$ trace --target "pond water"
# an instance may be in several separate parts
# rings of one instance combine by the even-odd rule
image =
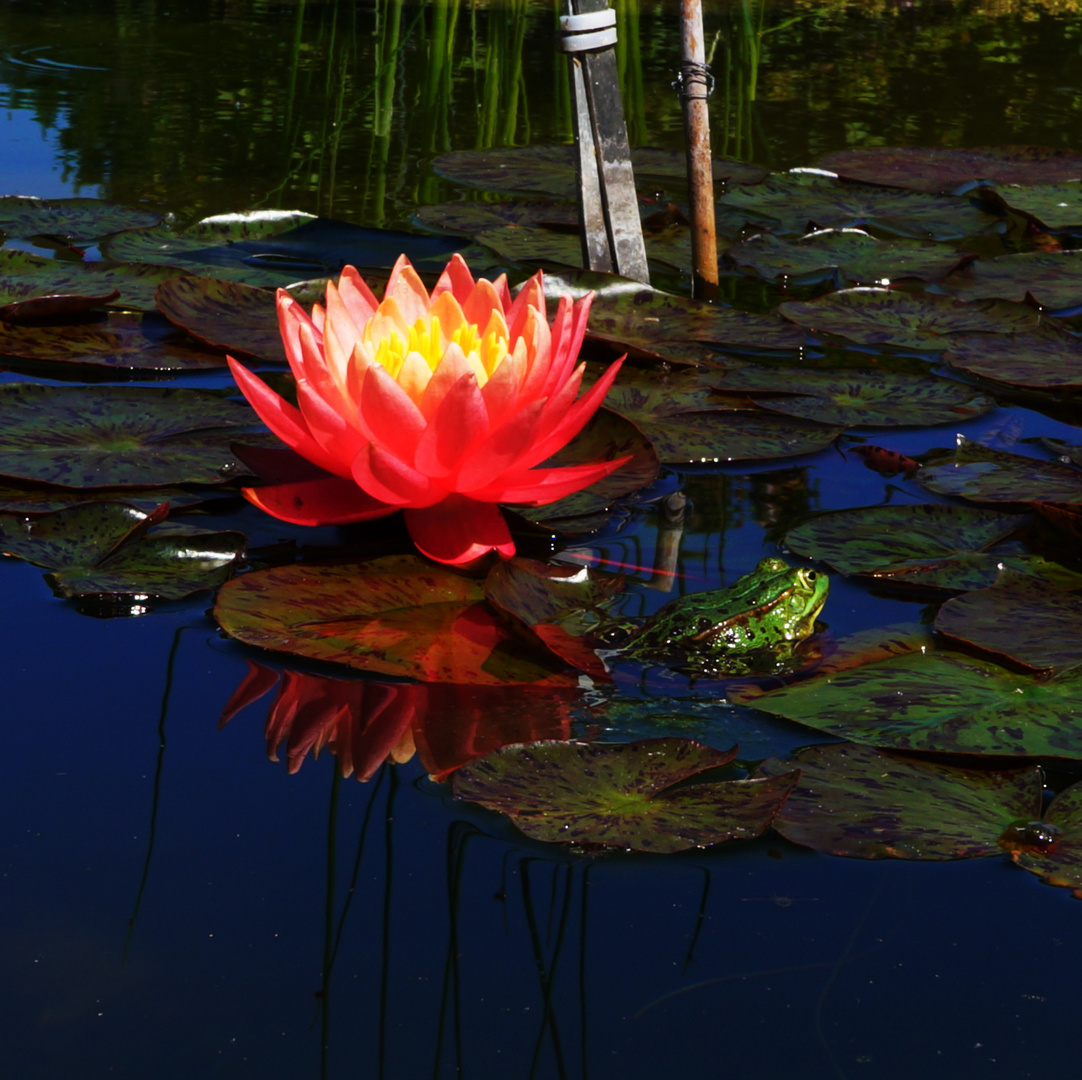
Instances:
[[[521,1078],[772,1077],[1037,1077],[1071,1070],[1076,1059],[1074,979],[1082,958],[1076,901],[998,857],[929,864],[830,858],[768,836],[674,856],[589,856],[526,840],[501,818],[459,801],[426,774],[516,731],[521,739],[575,732],[618,740],[662,730],[647,711],[682,711],[653,689],[623,688],[644,712],[598,731],[580,701],[554,718],[525,690],[509,710],[476,691],[432,696],[368,783],[342,776],[333,753],[268,762],[268,695],[218,722],[256,658],[278,671],[286,664],[226,639],[209,616],[209,592],[125,619],[54,597],[33,565],[4,559],[3,856],[4,1075],[16,1080],[223,1077]],[[286,2],[282,0],[2,0],[0,21],[0,193],[78,195],[174,214],[180,224],[228,211],[286,208],[384,228],[411,228],[419,206],[494,198],[437,175],[431,161],[444,151],[565,142],[570,128],[567,95],[548,4]],[[777,170],[813,164],[829,151],[876,145],[1075,147],[1082,117],[1082,20],[1069,3],[800,3],[706,5],[707,36],[730,62],[713,98],[715,151]],[[783,529],[810,512],[914,497],[832,449],[780,461],[667,470],[656,493],[682,488],[691,505],[676,542],[654,503],[631,506],[597,533],[567,541],[582,557],[632,565],[628,614],[655,610],[668,596],[657,581],[689,591],[731,581],[774,552]],[[675,4],[620,3],[624,93],[633,144],[680,147],[680,106],[670,87],[679,46]],[[861,435],[908,455],[951,444],[958,433],[1002,444],[1041,434],[1078,442],[1069,400],[1048,416],[1008,396],[984,416],[931,428],[861,429]],[[817,741],[810,731],[708,700],[682,730],[753,760]],[[306,533],[231,507],[210,520],[252,532],[252,543],[350,544],[378,555],[397,548],[384,523]],[[925,603],[880,596],[838,575],[824,617],[834,636],[919,617]],[[0,381],[61,382],[56,373],[10,364]],[[180,375],[181,385],[226,387],[226,375]],[[9,240],[7,246],[51,255],[44,241]],[[763,19],[761,36],[739,34],[744,18]]]

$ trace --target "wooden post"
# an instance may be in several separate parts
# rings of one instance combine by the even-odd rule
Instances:
[[[705,61],[701,0],[682,0],[682,36],[683,52],[679,83],[680,95],[683,101],[687,147],[687,171],[690,194],[690,214],[692,233],[693,295],[698,299],[716,301],[718,296],[718,267],[708,106],[707,102],[711,88],[711,75]]]
[[[578,184],[584,263],[589,269],[614,273],[650,284],[613,47],[616,40],[615,17],[606,0],[564,0],[567,14],[561,17],[560,49],[568,54],[574,102]]]

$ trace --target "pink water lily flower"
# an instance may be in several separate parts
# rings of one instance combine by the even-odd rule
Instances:
[[[455,254],[430,295],[405,255],[395,263],[382,300],[378,302],[354,267],[345,267],[337,286],[328,283],[325,309],[316,304],[311,315],[283,289],[277,293],[278,322],[297,387],[296,408],[231,357],[229,364],[238,385],[266,425],[297,454],[269,469],[280,483],[244,490],[251,502],[277,517],[298,524],[343,524],[381,517],[402,508],[410,535],[421,553],[442,562],[464,566],[492,550],[510,558],[515,548],[498,504],[543,505],[578,491],[617,469],[627,458],[563,467],[538,467],[578,433],[600,405],[619,369],[619,360],[580,398],[584,365],[576,363],[593,294],[572,303],[562,296],[551,325],[547,322],[542,273],[528,280],[513,301],[505,279],[475,281],[464,260]]]

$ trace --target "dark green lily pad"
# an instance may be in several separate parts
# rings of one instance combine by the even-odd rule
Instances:
[[[1047,322],[1041,328],[1032,332],[1007,335],[976,334],[952,336],[942,359],[957,369],[1007,385],[1052,390],[1082,388],[1082,340]]]
[[[1030,296],[1044,308],[1055,310],[1076,305],[1082,295],[1082,249],[1051,252],[1045,251],[1003,255],[989,259],[976,259],[951,273],[941,284],[953,294],[965,300],[998,299],[1021,302]]]
[[[451,778],[455,797],[507,814],[515,825],[528,836],[541,841],[607,846],[660,853],[669,853],[763,834],[799,776],[795,773],[776,778],[676,785],[706,770],[727,764],[735,756],[736,748],[724,753],[685,739],[665,738],[622,744],[547,742],[505,747],[462,768]]]
[[[574,146],[529,146],[487,150],[451,152],[436,158],[431,164],[437,173],[459,183],[488,190],[539,194],[565,199],[574,199],[576,192]],[[675,152],[648,148],[633,148],[631,152],[632,168],[641,187],[653,188],[657,181],[682,188],[686,185],[686,157]],[[715,158],[713,164],[714,181],[753,185],[769,175],[766,170],[745,163]]]
[[[1041,877],[1046,884],[1074,889],[1074,897],[1082,900],[1082,783],[1076,783],[1057,795],[1043,815],[1043,822],[1018,822],[1019,827],[1008,829],[1003,838],[1003,846],[1007,847],[1015,864]]]
[[[259,425],[251,408],[210,391],[174,388],[55,386],[24,383],[0,384],[0,475],[69,487],[142,487],[188,483],[217,484],[247,472],[229,449],[239,432]],[[245,441],[268,441],[267,436],[245,434]]]
[[[579,216],[574,201],[529,201],[516,199],[504,202],[459,202],[427,205],[417,208],[412,219],[426,228],[437,229],[472,237],[485,230],[508,227],[546,228],[573,236],[577,242],[579,231]]]
[[[729,688],[730,699],[843,739],[884,748],[1005,756],[1028,756],[1082,759],[1082,678],[1073,674],[1043,680],[1015,673],[991,663],[950,652],[932,651],[903,655],[810,679],[760,695],[742,688]]]
[[[774,758],[762,763],[755,775],[776,776],[800,769],[800,781],[772,824],[787,839],[825,854],[862,858],[894,858],[918,860],[946,860],[1001,855],[997,838],[1006,826],[1018,819],[1039,816],[1042,804],[1042,771],[1036,766],[1007,770],[963,768],[905,758],[850,743],[808,747],[784,762]]]
[[[208,494],[195,492],[181,488],[157,487],[144,490],[124,488],[121,493],[114,493],[106,489],[23,488],[0,482],[0,512],[25,513],[41,513],[59,510],[90,501],[114,501],[118,499],[145,512],[151,511],[167,500],[172,510],[194,507],[208,500]]]
[[[30,196],[0,196],[0,231],[12,238],[53,237],[72,243],[87,244],[104,236],[126,230],[136,230],[154,226],[163,219],[161,214],[149,211],[130,209],[92,198],[72,198],[48,200]]]
[[[962,256],[959,251],[944,250],[942,246],[914,240],[883,241],[856,227],[818,230],[794,240],[786,240],[768,233],[759,234],[728,248],[724,254],[724,262],[742,271],[754,273],[767,280],[780,280],[790,283],[809,283],[829,276],[846,285],[884,285],[896,280],[914,278],[926,281],[940,281],[957,265]]]
[[[825,562],[842,574],[878,574],[900,564],[950,562],[956,557],[978,552],[1002,540],[1028,519],[1024,516],[952,505],[933,504],[872,506],[820,514],[786,533],[785,543],[795,554]]]
[[[941,295],[927,293],[914,295],[883,288],[861,287],[831,293],[812,302],[784,302],[778,309],[781,315],[816,335],[830,334],[864,345],[923,351],[940,351],[949,347],[951,335],[980,332],[1011,334],[1035,330],[1039,322],[1039,313],[1025,305],[986,300],[969,303]]]
[[[269,362],[283,363],[287,361],[278,324],[274,293],[233,281],[192,275],[172,278],[160,285],[155,295],[155,303],[161,314],[193,337],[216,349],[231,353],[237,352]]]
[[[1082,173],[1082,165],[1075,169],[1074,179],[1065,179],[1058,183],[1041,183],[1035,182],[1023,185],[1004,185],[996,187],[995,192],[1011,209],[1030,217],[1041,227],[1047,231],[1074,231],[1082,225],[1082,182],[1078,178]]]
[[[107,368],[147,371],[199,370],[225,367],[225,356],[193,346],[191,340],[156,315],[111,312],[99,321],[60,325],[15,325],[0,321],[0,354],[38,362],[94,365]]]
[[[118,295],[104,301],[114,306],[154,310],[154,289],[165,279],[184,272],[173,267],[130,263],[78,262],[47,258],[16,249],[0,248],[0,318],[12,321],[10,306],[35,298],[52,297],[102,297],[115,291]]]
[[[776,177],[752,187],[735,189],[718,199],[719,213],[729,216],[737,215],[754,226],[760,225],[767,231],[786,236],[802,236],[812,230],[860,227],[874,233],[914,239],[944,241],[979,235],[994,229],[1003,218],[982,209],[967,197],[928,194],[845,185],[830,177],[798,172]]]
[[[888,185],[926,192],[948,191],[968,181],[980,179],[1019,184],[1040,183],[1073,179],[1082,175],[1082,155],[1068,150],[1034,146],[1002,146],[961,149],[917,147],[875,147],[851,149],[830,154],[818,161],[818,166],[853,180]]]
[[[1082,503],[1082,471],[1058,462],[1052,462],[992,449],[962,438],[958,443],[951,460],[923,467],[917,475],[919,482],[928,489],[939,494],[956,496],[980,502],[1047,502],[1073,504]]]
[[[130,504],[115,502],[84,503],[57,512],[29,516],[0,514],[0,550],[7,555],[18,557],[51,571],[45,578],[56,595],[66,598],[93,596],[135,596],[177,600],[200,591],[216,588],[226,581],[245,549],[245,537],[240,533],[172,527],[149,536],[146,531],[166,516],[168,503],[147,514]]]
[[[407,555],[387,557],[363,563],[291,565],[248,573],[225,584],[218,595],[214,616],[228,634],[248,644],[379,673],[436,682],[491,685],[505,684],[574,685],[579,678],[548,653],[519,639],[484,602],[483,583]]]
[[[1082,666],[1082,594],[1074,590],[1082,589],[1082,576],[1058,567],[1060,573],[1054,578],[1038,578],[1011,573],[1003,575],[995,585],[952,598],[940,608],[935,621],[936,630],[952,638],[1034,669],[1057,670]]]

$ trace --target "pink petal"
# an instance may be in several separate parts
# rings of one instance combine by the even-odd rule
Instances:
[[[374,364],[367,369],[360,393],[358,419],[362,434],[404,461],[412,461],[417,443],[426,427],[425,417],[404,390],[382,365]]]
[[[528,313],[528,308],[532,307],[541,312],[543,317],[546,310],[543,283],[543,271],[539,271],[525,282],[510,307],[506,312],[506,318],[512,341],[520,335]]]
[[[435,415],[442,402],[460,380],[474,369],[458,343],[451,342],[447,347],[440,361],[435,368],[424,392],[420,406],[421,411],[425,417],[430,418]]]
[[[488,415],[476,376],[469,371],[452,387],[432,416],[417,445],[414,461],[416,468],[432,478],[446,477],[456,470],[475,445],[486,438],[489,432]]]
[[[481,279],[476,284],[469,297],[462,307],[466,321],[475,325],[483,332],[487,327],[494,311],[499,313],[502,322],[503,318],[503,307],[498,294],[492,284],[485,279]]]
[[[352,480],[326,474],[320,478],[255,488],[243,488],[243,494],[252,504],[281,520],[300,525],[342,525],[386,516],[398,508],[374,498],[357,486]]]
[[[474,287],[474,280],[466,262],[459,253],[455,253],[451,258],[432,292],[431,298],[434,302],[442,292],[450,292],[458,302],[460,306],[464,305]]]
[[[377,300],[357,270],[352,266],[347,265],[343,269],[338,282],[338,293],[344,307],[359,330],[374,313],[378,306]]]
[[[384,294],[384,299],[395,298],[407,326],[412,326],[417,320],[426,316],[430,306],[429,294],[406,256],[401,254],[393,267]]]
[[[456,491],[468,494],[473,490],[487,486],[514,466],[517,460],[535,442],[545,403],[538,401],[528,405],[515,416],[514,421],[493,432],[486,441],[476,446],[462,466],[455,480]]]
[[[490,429],[494,430],[503,424],[519,405],[521,389],[526,369],[525,355],[509,354],[500,363],[482,389],[482,393],[488,414]]]
[[[450,495],[438,504],[422,509],[407,509],[404,513],[407,529],[421,553],[439,562],[465,567],[495,549],[504,559],[513,556],[515,548],[500,509],[489,503],[481,503],[460,495]]]
[[[242,681],[233,693],[223,709],[218,722],[218,727],[222,728],[240,711],[266,694],[278,682],[279,676],[278,672],[246,658],[247,671]]]
[[[395,507],[424,507],[436,503],[446,495],[447,488],[431,482],[430,478],[375,444],[369,444],[357,454],[353,462],[352,474],[355,483],[376,498]]]
[[[318,328],[299,302],[283,289],[278,289],[276,295],[276,306],[279,328],[288,361],[295,377],[300,378],[304,376],[304,360],[300,340],[300,327],[307,326],[316,336],[317,340],[322,340],[322,330]]]
[[[486,501],[531,505],[541,505],[552,502],[585,488],[615,471],[631,459],[631,455],[610,461],[563,467],[538,468],[507,474],[487,487],[470,493],[473,498]]]
[[[331,471],[343,476],[349,475],[350,463],[362,445],[368,441],[355,426],[349,423],[334,406],[323,399],[306,383],[297,383],[298,406],[311,435],[335,466]]]

